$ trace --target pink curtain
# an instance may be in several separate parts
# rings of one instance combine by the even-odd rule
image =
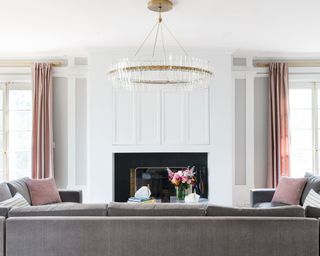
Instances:
[[[271,63],[269,69],[270,76],[269,80],[269,124],[268,153],[268,187],[276,187],[280,176],[290,176],[289,129],[289,100],[288,77],[288,65],[285,63]]]
[[[53,175],[53,138],[52,115],[52,99],[53,95],[52,80],[52,65],[47,63],[35,63],[32,69],[33,77],[33,110],[32,143],[32,177],[35,179],[40,179],[54,176]]]

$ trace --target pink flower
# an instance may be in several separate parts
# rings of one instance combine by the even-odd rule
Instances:
[[[180,180],[181,180],[182,175],[179,174],[179,172],[175,172],[177,173],[174,173],[173,179]]]
[[[172,180],[174,176],[174,172],[172,172],[169,168],[167,169],[168,173],[169,180]]]
[[[182,183],[187,183],[189,179],[187,176],[182,176]]]

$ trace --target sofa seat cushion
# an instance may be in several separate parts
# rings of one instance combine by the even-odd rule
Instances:
[[[274,207],[287,206],[287,204],[274,202],[259,202],[261,203],[256,203],[254,206],[254,208],[270,208]]]
[[[206,210],[206,205],[202,204],[189,204],[161,203],[157,204],[125,203],[110,203],[108,206],[108,215],[111,216],[205,216]]]
[[[27,201],[31,206],[31,200],[29,190],[26,184],[26,180],[29,178],[20,178],[22,179],[15,180],[8,183],[7,183],[10,190],[12,196],[14,196],[17,192],[21,194]]]
[[[12,198],[12,195],[8,186],[6,183],[0,183],[0,202]]]
[[[245,216],[264,217],[262,216],[269,217],[305,217],[305,215],[304,208],[300,206],[287,206],[268,208],[244,208],[226,207],[214,205],[209,205],[207,209],[207,216]]]
[[[65,203],[61,203],[39,206],[33,206],[11,209],[8,215],[10,217],[16,217],[39,216],[107,216],[107,205],[103,204],[87,204],[71,203],[67,202]]]

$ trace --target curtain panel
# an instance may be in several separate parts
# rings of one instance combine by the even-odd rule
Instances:
[[[52,77],[52,65],[48,63],[35,63],[32,68],[33,78],[33,110],[32,133],[32,178],[37,179],[41,179],[51,177],[53,176],[53,145],[52,102],[53,98]]]
[[[289,114],[289,88],[288,65],[285,63],[271,63],[269,69],[269,109],[268,136],[269,134],[268,143],[268,175],[267,177],[268,187],[273,188],[277,186],[280,176],[290,176],[290,159]]]

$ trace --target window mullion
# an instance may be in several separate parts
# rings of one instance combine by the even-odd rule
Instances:
[[[4,87],[3,96],[3,165],[5,176],[5,180],[9,180],[9,174],[8,147],[8,83],[6,83]]]
[[[318,152],[319,148],[318,141],[319,141],[318,136],[319,136],[318,131],[318,85],[315,81],[313,84],[312,91],[312,96],[313,94],[312,101],[312,120],[313,124],[312,128],[313,132],[313,164],[313,172],[316,174],[320,173],[319,172],[319,156]]]

